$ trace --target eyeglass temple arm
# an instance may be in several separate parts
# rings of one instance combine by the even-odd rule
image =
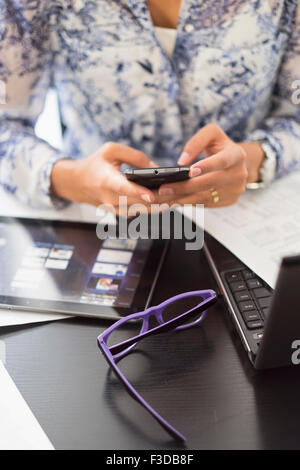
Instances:
[[[185,436],[181,433],[175,428],[158,413],[157,412],[149,403],[145,401],[141,395],[137,392],[135,390],[135,394],[131,392],[131,396],[147,410],[154,418],[167,432],[170,436],[182,442],[185,442],[186,440]]]
[[[205,300],[200,304],[194,307],[178,317],[169,321],[165,324],[159,325],[150,330],[145,332],[111,347],[109,349],[112,355],[118,354],[130,346],[146,337],[171,330],[175,328],[182,323],[187,320],[192,313],[199,309],[201,309],[202,312],[208,308],[207,304],[211,304],[215,302],[216,298],[212,297]]]

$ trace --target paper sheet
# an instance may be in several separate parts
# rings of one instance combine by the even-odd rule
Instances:
[[[238,203],[229,207],[205,210],[205,229],[224,245],[254,271],[272,287],[274,288],[282,256],[300,254],[300,172],[295,172],[273,183],[269,188],[253,191],[248,190],[241,197]]]
[[[27,312],[21,311],[14,311],[14,312],[6,310],[0,309],[0,327],[25,324],[46,322],[49,321],[53,321],[62,319],[71,318],[71,316],[62,315],[58,314],[34,313]]]
[[[73,204],[61,210],[41,210],[33,209],[19,202],[12,196],[5,192],[0,187],[0,216],[22,217],[35,218],[54,220],[76,221],[96,223],[99,219],[96,215],[96,208],[87,204]]]
[[[0,450],[54,450],[53,446],[44,432],[12,380],[1,361],[0,362],[0,388],[1,392],[0,407]]]

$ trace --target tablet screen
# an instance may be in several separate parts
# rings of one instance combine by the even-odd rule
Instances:
[[[4,219],[0,219],[0,296],[5,297],[39,299],[46,301],[79,303],[85,305],[124,307],[130,308],[134,298],[153,242],[149,240],[117,239],[108,238],[104,241],[97,238],[95,225],[44,221],[35,221],[19,219]]]

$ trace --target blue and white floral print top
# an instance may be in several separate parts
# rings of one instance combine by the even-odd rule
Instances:
[[[0,78],[6,87],[6,104],[0,104],[0,181],[2,186],[22,200],[34,206],[50,206],[55,202],[49,193],[49,177],[53,163],[64,156],[77,159],[87,157],[107,141],[119,142],[142,150],[152,159],[171,158],[175,163],[186,141],[200,128],[210,122],[218,123],[235,141],[267,139],[276,153],[278,161],[277,177],[295,169],[300,161],[300,106],[292,103],[292,83],[300,77],[300,8],[296,0],[183,0],[178,26],[176,43],[172,59],[169,59],[157,40],[146,0],[0,0]],[[34,136],[34,125],[43,108],[46,92],[50,86],[56,87],[59,97],[62,120],[66,127],[63,153]]]

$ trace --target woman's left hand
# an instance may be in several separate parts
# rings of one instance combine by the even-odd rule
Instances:
[[[191,179],[181,182],[162,185],[159,190],[160,196],[168,196],[174,203],[185,204],[203,204],[207,207],[219,207],[234,204],[245,190],[247,182],[258,181],[259,168],[264,157],[264,153],[259,143],[253,142],[238,144],[231,140],[221,128],[214,124],[208,124],[196,133],[187,143],[181,156],[178,161],[178,165],[190,165],[203,151],[206,158],[192,165],[190,171]]]

